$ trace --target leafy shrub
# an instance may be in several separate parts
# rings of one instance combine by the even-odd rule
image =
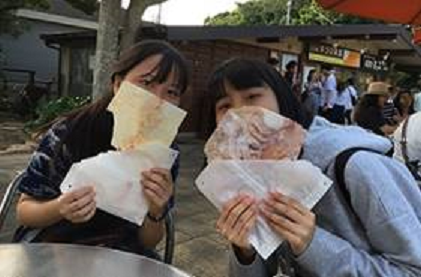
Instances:
[[[28,131],[32,131],[50,122],[58,117],[70,112],[75,109],[87,104],[91,101],[90,97],[83,97],[79,96],[75,97],[66,96],[56,99],[52,100],[48,102],[40,102],[37,107],[35,111],[36,115],[36,119],[29,121],[25,124],[25,129]]]

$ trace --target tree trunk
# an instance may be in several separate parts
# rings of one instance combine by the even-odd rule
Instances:
[[[126,49],[131,46],[134,42],[137,29],[141,26],[142,22],[142,17],[144,13],[148,7],[166,2],[168,0],[131,0],[127,13],[127,16],[125,20],[125,24],[122,36],[121,47],[122,50]]]
[[[92,95],[94,100],[99,98],[108,92],[109,89],[111,72],[110,67],[117,57],[118,53],[118,45],[121,5],[121,0],[102,0],[100,5],[99,18],[99,25],[97,34],[95,63],[94,72],[94,79]]]

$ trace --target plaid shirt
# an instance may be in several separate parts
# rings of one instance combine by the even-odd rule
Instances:
[[[126,251],[134,252],[142,254],[142,247],[138,245],[138,226],[132,223],[102,211],[98,210],[94,217],[88,222],[80,224],[76,224],[63,220],[53,225],[41,230],[35,230],[21,226],[17,236],[18,240],[24,240],[27,234],[36,232],[36,238],[30,240],[35,242],[40,241],[74,243],[93,245],[102,245]],[[49,200],[57,198],[61,193],[60,186],[64,178],[71,167],[75,160],[69,148],[64,141],[66,136],[69,132],[69,122],[62,121],[56,124],[45,134],[36,150],[33,154],[27,167],[23,174],[18,187],[20,192],[28,195],[38,200]],[[178,158],[171,171],[174,181],[178,175],[179,161]],[[169,201],[168,209],[172,208],[174,204],[174,198]],[[110,123],[109,128],[113,128],[112,120],[105,121]],[[102,149],[105,151],[113,149],[110,142],[108,149]],[[110,118],[110,112],[106,115]],[[177,148],[175,144],[173,148]]]

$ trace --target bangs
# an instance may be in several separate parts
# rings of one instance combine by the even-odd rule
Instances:
[[[215,102],[219,100],[227,95],[225,89],[226,85],[230,85],[235,89],[240,91],[258,87],[264,87],[268,85],[268,82],[260,70],[247,60],[229,60],[218,69],[214,74],[210,80],[208,86],[215,98]]]
[[[112,76],[111,81],[114,81],[115,76],[124,76],[134,67],[149,57],[156,55],[162,55],[162,58],[157,66],[152,72],[157,72],[154,75],[153,82],[162,83],[166,81],[173,69],[174,70],[176,79],[176,84],[175,84],[182,94],[187,89],[188,83],[188,76],[189,74],[186,61],[178,51],[170,45],[162,41],[147,40],[135,44],[134,46],[123,53],[117,63],[112,67]]]
[[[156,72],[155,77],[150,81],[155,82],[160,84],[165,82],[168,78],[172,71],[174,71],[175,77],[175,85],[180,91],[182,94],[187,89],[188,81],[188,73],[187,66],[184,60],[180,59],[179,57],[170,52],[161,53],[162,57],[156,68],[151,71]]]
[[[207,98],[210,108],[210,122],[205,134],[208,136],[216,129],[216,113],[215,108],[218,101],[227,96],[226,90],[227,86],[231,86],[238,91],[242,91],[253,88],[267,87],[271,89],[275,96],[279,108],[280,114],[291,119],[300,124],[305,128],[309,127],[313,118],[305,112],[298,99],[294,94],[289,86],[280,74],[271,66],[263,62],[258,60],[239,58],[235,58],[229,60],[218,66],[209,79],[207,93]]]

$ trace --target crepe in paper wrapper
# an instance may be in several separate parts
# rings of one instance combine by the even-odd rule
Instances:
[[[96,195],[97,207],[107,212],[132,222],[136,224],[141,225],[148,210],[147,203],[143,195],[141,184],[141,172],[156,167],[170,169],[178,155],[178,152],[159,144],[146,144],[135,150],[121,151],[110,151],[81,161],[81,162],[73,164],[61,185],[61,191],[64,193],[85,186],[90,185],[94,187],[96,191]]]
[[[332,183],[320,170],[309,162],[301,160],[299,161],[291,161],[287,160],[279,161],[249,160],[250,161],[228,160],[219,160],[209,164],[196,180],[196,184],[200,191],[220,210],[225,203],[240,194],[247,194],[255,197],[259,201],[267,197],[270,191],[277,191],[287,196],[289,196],[297,200],[306,207],[310,209],[317,203],[328,190]],[[262,217],[258,215],[256,227],[250,233],[249,240],[253,246],[263,259],[267,259],[279,246],[283,240],[273,232]]]
[[[258,107],[245,107],[238,109],[229,110],[219,123],[217,128],[208,141],[205,147],[205,152],[209,161],[215,160],[226,159],[254,160],[265,159],[277,160],[284,159],[295,159],[299,156],[304,140],[306,132],[299,124],[289,119],[271,111]]]
[[[119,150],[136,149],[139,145],[147,143],[160,143],[165,146],[170,146],[177,134],[179,127],[187,114],[185,111],[145,90],[128,82],[123,82],[118,92],[109,105],[108,110],[112,112],[114,116],[114,126],[112,144]]]

